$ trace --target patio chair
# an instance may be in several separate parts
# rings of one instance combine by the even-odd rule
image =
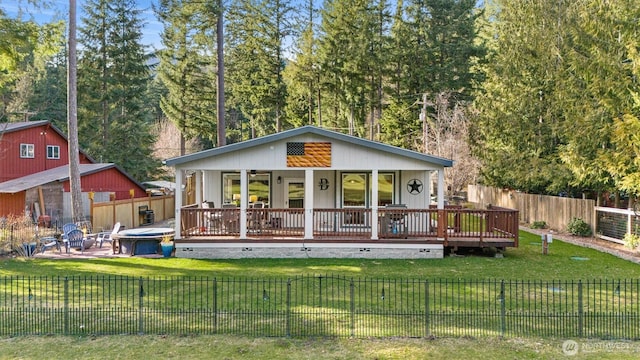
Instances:
[[[84,233],[80,230],[76,229],[71,231],[67,234],[67,238],[64,240],[66,251],[66,253],[69,253],[71,248],[79,248],[83,254],[85,247],[85,240]]]
[[[51,249],[55,248],[60,252],[61,252],[61,248],[59,243],[57,239],[54,237],[44,237],[39,239],[41,246],[41,253],[44,253],[47,249]]]
[[[204,220],[204,225],[207,229],[211,229],[212,227],[219,228],[220,218],[220,214],[217,212],[213,212],[210,210],[203,212]],[[208,201],[204,201],[201,205],[203,209],[214,209],[215,207],[214,202]]]
[[[62,228],[64,238],[70,231],[74,230],[79,229],[78,225],[77,225],[73,223],[66,223],[68,224],[64,224]]]
[[[117,222],[114,226],[111,232],[102,232],[97,234],[96,239],[96,240],[99,244],[99,248],[102,248],[102,246],[104,242],[108,242],[112,244],[113,246],[113,240],[112,235],[117,234],[119,231],[121,226],[120,222]]]

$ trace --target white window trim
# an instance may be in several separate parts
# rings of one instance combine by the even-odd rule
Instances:
[[[47,159],[60,159],[60,146],[56,145],[47,145]],[[51,148],[54,156],[50,156],[50,150]]]
[[[35,148],[34,144],[21,143],[20,146],[20,158],[35,158]]]

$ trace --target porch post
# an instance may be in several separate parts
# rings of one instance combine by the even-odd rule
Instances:
[[[437,170],[438,174],[438,179],[437,200],[437,208],[440,209],[444,209],[444,188],[445,184],[444,179],[444,168]]]
[[[247,209],[248,189],[248,185],[247,170],[243,168],[240,172],[240,239],[246,239],[247,235]]]
[[[181,239],[181,231],[180,233],[181,225],[182,191],[182,182],[183,170],[176,167],[175,183],[176,185],[174,193],[174,206],[175,210],[174,219],[174,239]]]
[[[372,180],[371,209],[371,224],[370,222],[371,230],[371,240],[378,240],[378,179],[378,169],[373,169],[372,172]]]
[[[198,204],[199,207],[203,200],[202,188],[203,180],[202,182],[203,176],[203,171],[199,170],[198,170],[194,173],[196,186],[195,193],[195,198],[196,204]]]
[[[313,227],[314,191],[314,173],[312,169],[305,169],[305,196],[304,200],[305,214],[304,218],[305,222],[304,239],[313,239]]]

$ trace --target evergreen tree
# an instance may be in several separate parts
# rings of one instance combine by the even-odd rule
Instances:
[[[476,104],[480,112],[474,127],[474,151],[483,161],[482,174],[485,184],[536,193],[556,193],[566,190],[571,178],[570,173],[562,163],[558,155],[558,146],[566,141],[562,130],[564,116],[560,100],[563,91],[558,85],[565,75],[562,57],[563,44],[557,40],[562,38],[567,4],[553,0],[543,0],[521,4],[507,1],[500,3],[500,11],[496,19],[495,47],[486,67],[487,80],[483,84],[484,90],[478,97]]]
[[[141,44],[142,32],[142,21],[134,0],[107,1],[103,0],[89,0],[84,7],[85,13],[79,39],[83,50],[81,54],[78,69],[79,76],[78,117],[80,138],[84,148],[99,161],[116,163],[136,179],[145,179],[150,177],[160,164],[152,156],[152,148],[154,139],[151,133],[152,117],[146,105],[147,101],[146,95],[151,79],[148,64],[149,57]]]
[[[624,0],[614,2],[586,1],[570,8],[570,23],[566,26],[568,34],[565,41],[568,49],[565,59],[567,64],[566,81],[561,87],[568,93],[562,98],[568,100],[563,104],[569,120],[565,129],[568,141],[561,149],[560,155],[570,168],[575,178],[574,183],[579,186],[598,191],[620,189],[635,193],[640,186],[636,183],[637,171],[635,155],[639,149],[634,141],[637,118],[639,114],[638,103],[638,44],[637,35],[640,6],[637,2]]]
[[[164,48],[158,52],[160,59],[158,75],[166,90],[159,103],[164,113],[178,128],[184,138],[181,147],[184,155],[184,139],[202,139],[209,146],[216,143],[217,135],[216,106],[216,66],[216,43],[217,1],[161,0],[155,11],[163,25],[162,41]]]
[[[359,0],[329,0],[324,3],[319,41],[318,54],[322,71],[321,85],[324,91],[323,108],[327,114],[325,123],[330,127],[344,130],[350,134],[363,137],[367,134],[365,127],[367,116],[370,111],[371,95],[376,93],[376,89],[379,84],[374,68],[382,69],[376,63],[378,57],[373,55],[373,50],[383,48],[382,39],[377,28],[383,29],[385,25],[380,25],[380,9],[384,7],[384,3],[379,8],[373,1]]]
[[[249,120],[252,138],[282,130],[282,116],[285,107],[286,89],[283,74],[286,63],[285,54],[287,37],[295,35],[297,27],[293,24],[294,8],[289,0],[241,0],[233,4],[228,12],[228,37],[227,44],[229,48],[226,67],[228,74],[229,106],[234,108]]]
[[[483,14],[475,8],[476,0],[426,0],[425,5],[428,16],[426,35],[426,47],[424,68],[428,84],[425,90],[432,94],[448,92],[456,99],[467,99],[471,97],[473,84],[478,78],[479,74],[472,69],[475,60],[481,58],[485,55],[484,45],[478,43],[477,20]]]
[[[314,125],[321,126],[322,122],[319,110],[321,106],[319,80],[320,74],[317,54],[316,27],[314,21],[317,13],[313,5],[313,0],[309,0],[304,10],[307,15],[306,24],[298,39],[295,51],[295,57],[289,61],[283,72],[283,77],[287,86],[286,115],[286,120],[289,126],[297,127],[305,125]]]
[[[36,113],[31,119],[44,119],[49,120],[60,129],[66,133],[67,125],[67,64],[66,49],[61,45],[61,51],[46,64],[44,75],[35,82],[33,94],[28,101],[28,109],[32,109]]]
[[[8,18],[0,8],[0,122],[8,119],[12,121],[22,121],[37,118],[40,107],[34,107],[29,101],[35,90],[35,84],[46,77],[46,67],[49,60],[60,51],[64,32],[64,23],[60,21],[39,25],[34,22]]]

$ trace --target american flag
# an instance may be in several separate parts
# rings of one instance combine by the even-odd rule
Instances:
[[[331,142],[287,142],[287,167],[331,167]]]

